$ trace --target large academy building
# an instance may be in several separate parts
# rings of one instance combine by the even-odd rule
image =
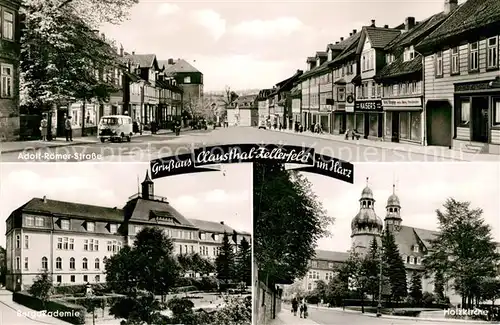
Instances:
[[[145,226],[160,226],[174,240],[175,254],[198,253],[202,256],[214,260],[218,253],[224,233],[228,234],[235,249],[244,237],[251,243],[251,235],[245,232],[237,231],[224,223],[186,218],[171,205],[165,197],[154,196],[154,184],[147,173],[141,192],[129,198],[123,209],[114,208],[51,200],[45,197],[32,199],[11,213],[6,222],[6,248],[7,271],[6,288],[15,291],[25,289],[31,285],[35,277],[45,271],[50,273],[55,284],[68,285],[105,282],[104,263],[107,258],[119,251],[121,247],[132,244],[136,234]]]
[[[402,225],[401,204],[393,185],[393,194],[388,197],[386,204],[386,214],[384,220],[377,216],[374,207],[376,201],[372,189],[367,185],[362,191],[359,201],[359,211],[351,223],[351,234],[352,250],[362,255],[367,253],[370,249],[370,245],[374,238],[380,243],[383,229],[387,228],[392,231],[407,271],[407,283],[409,288],[411,283],[411,279],[414,272],[422,273],[422,292],[434,292],[434,279],[424,278],[422,261],[425,255],[430,248],[430,240],[438,233],[435,231]],[[343,252],[316,250],[316,256],[308,262],[310,268],[306,276],[299,280],[304,291],[312,291],[316,286],[317,281],[321,280],[327,283],[333,278],[339,264],[343,263],[349,258],[349,252]],[[460,297],[454,293],[448,284],[445,294],[449,297],[451,302],[461,302]],[[500,242],[497,246],[500,253]]]

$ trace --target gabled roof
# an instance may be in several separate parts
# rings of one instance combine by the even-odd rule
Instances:
[[[356,53],[356,51],[361,34],[361,32],[357,32],[357,33],[351,36],[345,40],[343,41],[345,47],[343,51],[329,64],[331,66],[341,62],[346,59],[352,55]]]
[[[220,234],[222,234],[225,232],[229,235],[233,235],[234,229],[222,223],[210,221],[195,219],[188,219],[191,223],[202,231]]]
[[[33,198],[21,207],[18,211],[25,212],[33,212],[45,214],[63,216],[65,215],[69,217],[99,220],[107,220],[117,222],[122,222],[124,219],[123,209],[104,207],[77,203],[46,199],[46,200],[39,198]]]
[[[245,95],[238,97],[235,101],[235,103],[240,104],[247,102],[254,103],[257,99],[258,95],[254,94],[252,95]]]
[[[323,58],[327,56],[327,52],[323,51],[319,51],[317,52],[316,53],[316,58]]]
[[[179,212],[174,208],[167,202],[165,202],[154,200],[146,200],[141,198],[137,198],[133,200],[128,202],[127,204],[131,210],[130,220],[138,222],[151,222],[150,218],[152,213],[155,215],[160,216],[160,214],[173,218],[176,221],[177,225],[192,228],[196,227],[190,222]],[[162,225],[161,219],[157,222]]]
[[[268,98],[270,94],[275,90],[273,89],[262,89],[259,92],[258,96],[257,94],[257,100],[264,100]]]
[[[297,70],[295,74],[291,77],[277,83],[276,86],[278,88],[278,92],[283,89],[290,88],[292,87],[290,87],[303,73],[303,71],[301,70]]]
[[[349,257],[349,253],[345,252],[330,251],[324,250],[315,250],[315,255],[312,259],[329,261],[336,262],[343,262],[347,261]]]
[[[156,61],[156,55],[154,54],[128,54],[124,56],[125,59],[129,61],[133,64],[138,65],[142,68],[152,68]]]
[[[480,29],[487,28],[492,33],[496,33],[500,24],[500,1],[496,0],[468,0],[461,5],[451,13],[445,21],[418,45],[418,48],[423,51],[433,51],[434,47],[449,42],[452,38],[460,39],[467,33],[475,34],[474,32]]]
[[[183,59],[178,59],[173,65],[169,65],[165,70],[166,74],[169,75],[173,75],[177,73],[201,73],[201,72],[189,63]]]
[[[316,58],[314,57],[308,57],[306,61],[307,63],[312,62],[316,62]]]
[[[376,80],[386,80],[390,78],[395,78],[420,72],[422,71],[422,56],[416,53],[414,59],[410,61],[404,61],[404,57],[401,55],[395,60],[389,64],[386,65],[379,71],[375,77]]]
[[[361,53],[366,37],[370,42],[372,48],[377,49],[383,49],[392,41],[397,37],[401,35],[401,30],[397,29],[376,27],[370,26],[364,26],[362,29],[360,43],[359,41],[357,52]]]
[[[385,50],[390,51],[412,45],[415,45],[437,28],[449,16],[443,12],[439,13],[434,15],[417,24],[415,27],[397,37],[388,44],[385,48]]]

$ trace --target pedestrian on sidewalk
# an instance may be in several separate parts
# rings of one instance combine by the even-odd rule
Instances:
[[[295,316],[296,316],[298,308],[298,301],[296,297],[295,296],[292,300],[292,311],[294,315]]]
[[[65,125],[66,141],[73,141],[72,136],[72,125],[71,116],[67,116],[66,120],[65,121]]]
[[[42,141],[47,141],[48,123],[48,121],[45,113],[44,115],[43,113],[42,118],[42,119],[40,123],[40,128]]]

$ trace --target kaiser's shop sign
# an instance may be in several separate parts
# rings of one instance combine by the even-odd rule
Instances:
[[[319,174],[341,180],[349,183],[353,183],[354,177],[353,165],[348,162],[340,160],[336,158],[318,154],[315,153],[313,148],[286,145],[240,144],[226,145],[198,148],[194,149],[192,153],[155,159],[150,162],[151,172],[153,179],[169,176],[182,174],[215,171],[221,170],[220,164],[238,163],[269,162],[282,163],[289,169]]]
[[[356,101],[355,104],[355,111],[382,111],[382,102],[379,100],[375,100],[377,101]]]

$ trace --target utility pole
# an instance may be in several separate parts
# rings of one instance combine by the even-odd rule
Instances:
[[[379,268],[379,286],[378,299],[377,312],[376,316],[379,317],[381,317],[381,310],[382,306],[381,302],[382,286],[382,261],[383,249],[381,245],[380,249]]]

